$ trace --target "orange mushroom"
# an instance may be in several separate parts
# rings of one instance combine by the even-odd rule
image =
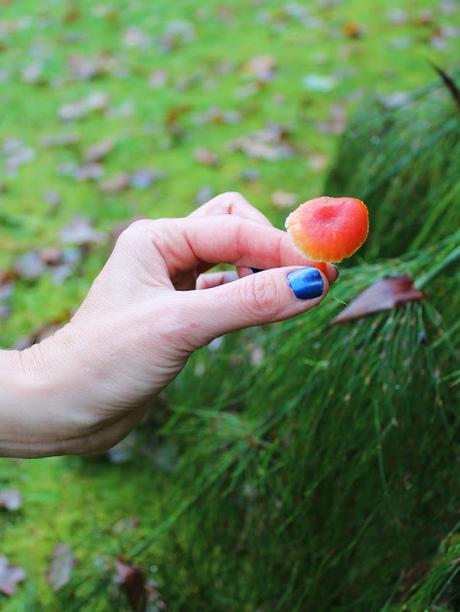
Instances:
[[[296,248],[304,255],[315,261],[322,262],[339,262],[352,255],[360,248],[367,238],[369,226],[368,210],[365,204],[359,199],[348,197],[334,198],[324,196],[305,202],[292,212],[286,220],[286,227],[289,235]]]

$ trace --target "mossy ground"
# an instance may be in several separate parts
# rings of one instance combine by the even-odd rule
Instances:
[[[5,177],[0,210],[10,222],[0,227],[0,268],[8,268],[15,257],[30,249],[58,244],[59,229],[77,213],[90,217],[98,228],[108,231],[114,224],[136,216],[162,217],[187,214],[195,207],[196,193],[205,186],[213,193],[237,189],[281,226],[286,213],[271,205],[272,193],[280,189],[298,194],[299,201],[320,194],[326,168],[336,146],[337,135],[318,130],[318,123],[330,120],[332,106],[338,105],[348,112],[365,96],[406,91],[433,80],[427,57],[448,68],[460,47],[448,28],[460,27],[460,16],[443,11],[435,0],[317,2],[289,3],[234,0],[230,2],[162,1],[113,2],[100,8],[92,2],[21,1],[0,3],[0,69],[5,76],[0,91],[3,112],[0,121],[0,139],[20,139],[35,151],[35,159],[20,167],[16,177]],[[59,459],[0,462],[0,485],[19,488],[25,501],[20,512],[0,515],[0,553],[27,569],[28,579],[11,600],[0,600],[4,610],[59,609],[60,605],[45,579],[52,550],[62,541],[72,545],[80,567],[97,574],[97,557],[121,555],[164,519],[161,498],[171,478],[146,462],[118,465],[91,460]],[[105,258],[105,249],[98,249],[84,260],[82,272],[57,287],[45,276],[32,285],[19,281],[11,301],[12,315],[0,325],[0,341],[5,347],[47,321],[61,318],[81,300]],[[104,163],[106,178],[122,171],[151,168],[165,172],[165,177],[148,190],[101,194],[94,183],[78,182],[57,172],[58,165],[79,159],[85,147],[110,137],[117,145]],[[263,129],[270,120],[287,125],[292,131],[292,139],[301,152],[291,158],[272,161],[249,159],[245,154],[230,150],[228,144],[239,136]],[[103,51],[114,55],[118,70],[97,80],[79,81],[70,75],[67,61],[74,55],[94,56]],[[112,114],[96,113],[68,126],[58,119],[58,108],[96,91],[107,93]],[[264,86],[249,91],[255,80],[241,68],[251,57],[268,54],[278,64],[274,77]],[[157,42],[175,19],[192,26],[194,39],[166,53]],[[212,106],[242,113],[239,122],[227,125],[199,124],[194,120]],[[45,149],[41,144],[43,137],[66,132],[77,133],[82,141],[75,147]],[[208,148],[222,158],[219,167],[206,167],[196,162],[193,152],[199,145]],[[146,46],[127,47],[122,43],[130,26],[140,28],[150,39]],[[23,83],[20,71],[37,61],[43,62],[42,83]],[[332,77],[322,92],[309,90],[302,84],[308,74]],[[165,70],[166,86],[150,89],[147,78],[153,70]],[[53,211],[43,197],[50,190],[59,194],[63,204]],[[114,527],[120,520],[135,516],[140,524],[133,530]],[[177,111],[182,134],[173,135],[167,115]],[[175,572],[151,566],[150,573],[160,581]],[[258,180],[246,181],[240,175],[249,168],[260,172]],[[388,16],[393,11],[403,11],[404,23]],[[345,33],[354,26],[362,31],[357,39]],[[229,61],[228,72],[215,66]],[[124,116],[121,108],[133,109]],[[158,550],[162,562],[168,561]]]

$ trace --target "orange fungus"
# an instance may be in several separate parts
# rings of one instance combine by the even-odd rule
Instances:
[[[367,207],[361,200],[349,197],[333,198],[324,196],[303,203],[289,215],[286,221],[286,228],[291,239],[298,250],[312,260],[322,262],[339,262],[355,253],[362,245],[367,238],[369,226]]]

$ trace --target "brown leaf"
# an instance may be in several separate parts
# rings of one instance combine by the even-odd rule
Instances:
[[[422,300],[425,296],[414,285],[412,279],[407,275],[402,275],[398,276],[390,276],[379,279],[372,285],[359,294],[338,316],[333,319],[331,325],[339,324],[361,318],[370,314],[395,308],[409,302]]]
[[[273,79],[277,66],[276,59],[270,55],[261,55],[251,58],[244,66],[244,71],[255,77],[259,81],[264,83]]]
[[[20,567],[12,565],[9,565],[7,558],[0,554],[0,593],[9,596],[14,595],[17,589],[17,584],[25,580],[26,574],[24,570]]]
[[[64,105],[60,108],[58,113],[59,117],[62,121],[70,121],[82,119],[92,112],[98,112],[106,109],[108,104],[108,95],[102,92],[96,91],[84,98]]]
[[[207,149],[202,147],[199,147],[194,150],[194,159],[201,164],[205,166],[212,167],[218,166],[220,163],[220,159],[214,153]]]
[[[294,148],[289,141],[289,131],[283,126],[276,123],[269,123],[266,127],[258,131],[241,137],[237,139],[230,144],[230,149],[241,151],[253,159],[276,160],[278,159],[292,157],[295,152]]]
[[[130,180],[130,186],[135,189],[143,190],[148,188],[159,180],[164,178],[164,173],[160,171],[156,170],[152,170],[147,168],[142,168],[137,170],[131,175]]]
[[[348,22],[344,24],[342,29],[344,34],[348,37],[356,39],[362,37],[363,33],[363,29],[362,28],[358,23],[354,22]]]
[[[115,175],[100,183],[99,184],[99,190],[103,192],[110,193],[119,193],[125,190],[129,187],[131,178],[129,174],[125,173],[120,173]]]
[[[148,78],[148,83],[151,88],[155,89],[159,89],[163,87],[167,84],[168,79],[168,75],[166,71],[159,69],[151,72]]]
[[[84,161],[91,163],[100,162],[105,159],[110,152],[114,149],[114,142],[111,140],[105,140],[94,144],[87,148],[84,153]]]
[[[144,575],[140,569],[121,560],[115,559],[116,577],[126,595],[127,599],[132,610],[136,612],[144,609],[146,601],[146,584]]]
[[[298,195],[290,192],[279,190],[273,193],[271,197],[273,205],[280,209],[291,208],[298,202]]]
[[[64,543],[60,543],[54,550],[48,575],[48,581],[55,592],[59,590],[69,582],[75,563],[75,559],[72,551],[68,544]]]
[[[22,497],[19,491],[15,489],[5,489],[0,491],[0,509],[5,509],[9,511],[16,511],[22,507]]]
[[[91,221],[85,217],[76,216],[67,225],[63,227],[60,233],[60,237],[63,243],[68,244],[73,244],[83,246],[87,246],[104,242],[105,234],[93,228]]]
[[[114,57],[103,53],[95,57],[91,58],[80,55],[77,55],[70,58],[68,62],[70,68],[73,74],[77,79],[86,81],[100,77],[108,74],[114,70],[116,66],[116,62]]]
[[[70,147],[79,144],[81,139],[79,134],[73,133],[60,133],[52,135],[46,136],[42,139],[41,143],[43,147],[49,148],[54,147]]]

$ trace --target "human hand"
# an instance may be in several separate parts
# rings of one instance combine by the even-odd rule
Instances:
[[[143,415],[150,400],[176,376],[192,352],[218,336],[242,328],[286,319],[311,309],[321,301],[338,274],[334,266],[323,265],[324,273],[308,266],[309,262],[293,248],[286,233],[273,227],[267,219],[238,194],[228,193],[213,199],[186,218],[137,221],[121,234],[109,259],[94,283],[87,297],[70,322],[53,336],[14,357],[27,379],[26,393],[41,404],[26,412],[21,408],[9,417],[10,425],[3,420],[0,437],[0,453],[25,456],[98,452],[110,447],[123,438]],[[238,271],[205,273],[219,263],[234,264]],[[13,377],[15,382],[12,401],[20,404],[22,383],[20,377]],[[253,275],[249,267],[263,268],[262,272]]]

